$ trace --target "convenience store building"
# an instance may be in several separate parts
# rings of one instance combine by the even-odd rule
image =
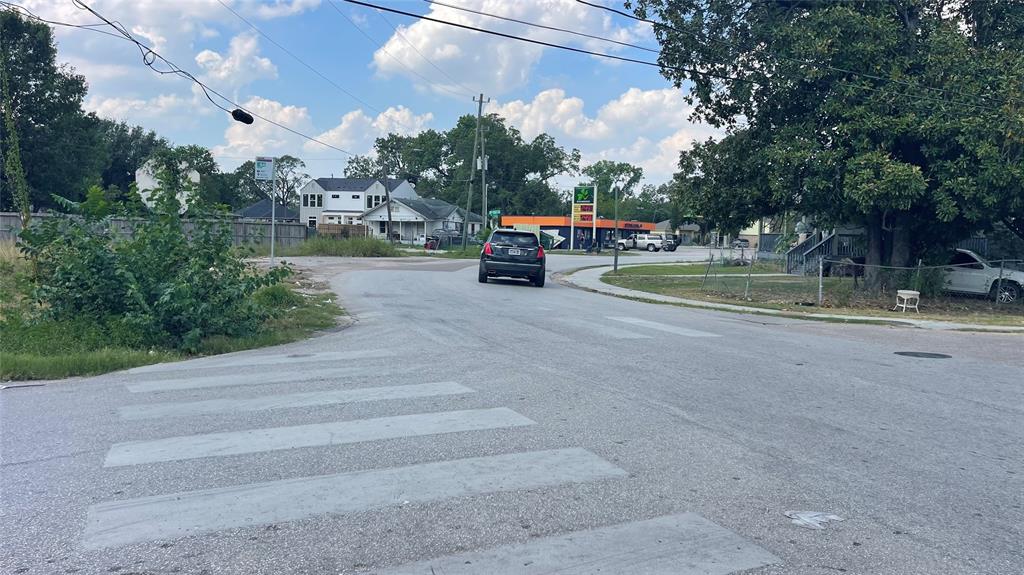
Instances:
[[[591,243],[595,227],[593,223],[578,224],[573,230],[570,217],[562,216],[506,216],[502,215],[500,223],[501,227],[541,232],[550,237],[555,238],[558,242],[552,249],[570,249],[570,237],[575,234],[575,243],[579,244],[581,237],[584,242],[582,246],[576,245],[577,250]],[[656,223],[646,222],[619,220],[619,238],[625,238],[635,233],[654,233]],[[598,218],[596,224],[597,238],[603,243],[611,243],[615,235],[615,220],[603,218]]]

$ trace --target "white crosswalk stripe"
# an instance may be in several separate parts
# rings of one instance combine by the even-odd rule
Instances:
[[[473,393],[473,389],[454,382],[435,382],[429,383],[394,386],[374,387],[272,395],[244,398],[217,399],[188,402],[170,402],[150,404],[139,404],[120,407],[119,412],[123,419],[130,420],[165,417],[178,417],[226,413],[249,412],[268,410],[399,399],[404,399]]]
[[[718,335],[708,332],[679,327],[667,324],[631,317],[622,317],[608,316],[608,319],[633,325],[686,337],[722,337]]]
[[[496,548],[424,561],[388,570],[378,571],[378,575],[474,575],[484,573],[491,575],[518,575],[523,573],[573,575],[608,573],[642,573],[646,575],[722,575],[781,562],[778,558],[734,533],[696,514],[688,513],[554,536]]]
[[[557,318],[560,322],[565,323],[578,328],[584,329],[589,334],[596,334],[613,339],[650,339],[652,336],[644,334],[616,329],[609,325],[575,318]]]
[[[328,513],[350,513],[408,502],[427,502],[476,494],[535,488],[626,476],[625,471],[584,449],[568,448],[434,462],[396,468],[299,478],[109,502],[90,506],[82,546],[92,549],[166,538],[173,538],[223,529],[296,520]]]
[[[294,369],[278,374],[273,373],[253,374],[249,373],[194,376],[177,379],[167,379],[135,382],[126,384],[126,388],[132,393],[146,393],[160,391],[173,391],[225,387],[279,384],[317,380],[328,380],[364,378],[374,375],[375,370],[364,365],[334,367],[326,369]],[[411,365],[400,367],[388,367],[388,374],[395,375],[414,372],[419,368]]]
[[[348,360],[395,357],[395,352],[387,349],[372,349],[332,352],[307,353],[299,352],[275,355],[255,355],[251,354],[239,356],[231,355],[193,360],[188,363],[187,371],[192,371],[198,368],[238,367],[299,364],[313,362],[338,362]],[[187,368],[178,363],[161,363],[129,369],[128,373],[133,374],[180,371]]]
[[[535,422],[507,408],[492,408],[397,416],[360,420],[335,422],[174,437],[155,440],[119,443],[110,448],[104,465],[109,467],[261,452],[317,446],[339,445],[387,439],[531,425]]]

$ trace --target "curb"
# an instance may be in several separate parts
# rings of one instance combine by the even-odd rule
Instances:
[[[598,294],[641,302],[750,315],[759,315],[792,319],[836,323],[854,323],[891,326],[940,331],[959,331],[1024,335],[1024,327],[1008,326],[991,326],[975,324],[967,324],[937,320],[921,320],[935,325],[905,319],[862,316],[843,316],[839,314],[814,314],[757,308],[717,302],[707,302],[620,288],[615,288],[629,293],[624,294],[577,283],[569,277],[579,272],[599,268],[611,268],[610,265],[582,267],[552,274],[552,279],[564,286]],[[670,300],[652,298],[651,295]]]

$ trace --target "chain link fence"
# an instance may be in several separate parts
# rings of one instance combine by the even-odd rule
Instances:
[[[815,262],[809,262],[805,274],[786,274],[784,261],[756,257],[764,254],[716,251],[709,253],[710,261],[703,265],[702,273],[673,278],[680,292],[698,292],[705,299],[754,304],[781,309],[800,309],[817,308],[822,311],[836,310],[846,313],[876,315],[893,311],[900,290],[917,293],[904,294],[918,300],[918,313],[970,320],[972,316],[993,316],[1014,322],[1024,320],[1024,259],[955,261],[946,265],[934,266],[918,265],[913,267],[869,266],[849,258],[820,258]]]

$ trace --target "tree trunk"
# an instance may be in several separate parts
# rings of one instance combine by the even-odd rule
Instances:
[[[865,258],[865,269],[864,278],[867,289],[874,291],[879,288],[881,277],[879,266],[882,264],[883,242],[882,215],[877,211],[873,211],[867,218],[867,252]]]
[[[902,221],[898,221],[893,230],[890,260],[890,265],[898,267],[904,267],[909,264],[911,255],[911,235],[909,227]]]

